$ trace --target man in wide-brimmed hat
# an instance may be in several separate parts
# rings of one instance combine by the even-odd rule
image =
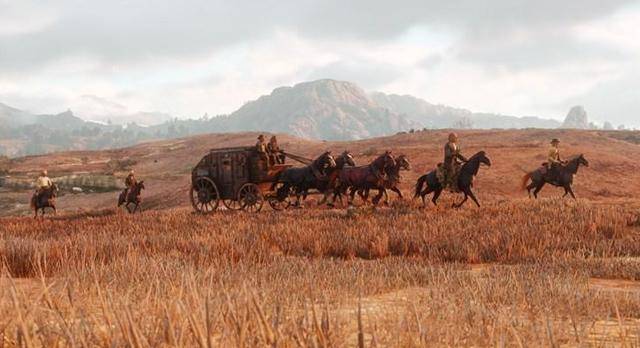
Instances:
[[[38,194],[51,187],[53,183],[52,182],[50,178],[49,179],[47,170],[42,170],[42,171],[39,177],[37,178],[36,183],[36,194]]]
[[[128,174],[124,181],[125,185],[124,193],[123,194],[125,198],[126,199],[129,193],[133,187],[137,184],[137,180],[135,177],[135,170],[131,169]]]
[[[267,146],[265,140],[265,138],[263,134],[260,134],[257,139],[259,139],[258,140],[255,147],[257,152],[260,154],[265,154],[266,156],[267,150]]]
[[[550,177],[552,181],[557,180],[560,172],[561,166],[565,163],[561,159],[559,147],[560,143],[560,139],[554,138],[551,142],[551,147],[549,150],[547,160],[547,169]]]
[[[267,153],[268,151],[270,165],[281,164],[283,164],[285,160],[285,156],[279,146],[275,135],[273,135],[270,139],[269,143],[267,145]]]
[[[448,137],[448,141],[445,145],[444,150],[444,186],[456,190],[455,179],[462,164],[467,161],[467,158],[461,154],[460,148],[458,144],[458,137],[456,133],[450,133]]]

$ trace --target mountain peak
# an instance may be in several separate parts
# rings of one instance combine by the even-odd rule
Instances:
[[[278,87],[270,94],[248,103],[230,116],[233,130],[259,130],[277,132],[285,132],[302,137],[319,139],[338,140],[358,139],[391,134],[411,128],[414,124],[405,118],[378,105],[369,98],[362,88],[350,82],[327,79],[299,83],[291,87]]]
[[[589,129],[589,122],[587,113],[583,106],[578,105],[571,108],[563,124],[562,128],[575,129]]]

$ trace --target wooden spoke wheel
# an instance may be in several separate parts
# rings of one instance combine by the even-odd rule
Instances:
[[[261,210],[264,203],[264,197],[261,192],[258,186],[251,183],[247,183],[241,187],[238,193],[238,200],[241,205],[241,209],[251,212],[258,212]]]
[[[223,199],[222,201],[225,207],[230,210],[240,210],[242,209],[242,205],[240,201],[236,199]]]
[[[267,200],[272,209],[279,211],[286,210],[291,204],[290,193],[290,189],[286,192],[282,192],[284,184],[279,182],[274,188],[274,192],[270,194],[267,198]]]
[[[193,208],[197,211],[204,214],[212,212],[216,210],[220,201],[220,197],[218,189],[214,182],[210,179],[206,177],[201,177],[196,179],[190,190],[190,197]]]

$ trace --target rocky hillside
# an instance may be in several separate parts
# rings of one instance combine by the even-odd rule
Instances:
[[[288,133],[297,136],[311,139],[344,140],[360,139],[391,134],[420,126],[397,113],[377,104],[360,88],[353,83],[331,80],[319,80],[297,84],[292,87],[283,87],[276,89],[271,93],[245,105],[228,117],[228,126],[231,130],[240,131],[250,130]]]
[[[378,92],[371,93],[372,100],[378,104],[389,109],[391,111],[405,116],[411,121],[418,123],[423,127],[435,129],[444,128],[457,128],[457,125],[464,124],[469,124],[467,128],[482,129],[492,129],[496,128],[505,129],[539,128],[558,128],[561,124],[557,120],[543,119],[536,117],[518,117],[486,113],[475,113],[465,109],[451,107],[449,106],[432,104],[422,99],[407,95],[386,94]]]

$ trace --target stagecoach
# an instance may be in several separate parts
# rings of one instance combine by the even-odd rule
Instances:
[[[288,195],[280,197],[276,194],[280,185],[277,181],[279,174],[284,170],[293,166],[289,164],[269,164],[267,158],[257,152],[254,147],[215,148],[202,158],[192,171],[190,195],[191,203],[195,210],[201,213],[208,213],[216,210],[221,202],[229,210],[244,210],[252,212],[257,212],[261,210],[265,201],[275,210],[284,210],[291,204]]]

